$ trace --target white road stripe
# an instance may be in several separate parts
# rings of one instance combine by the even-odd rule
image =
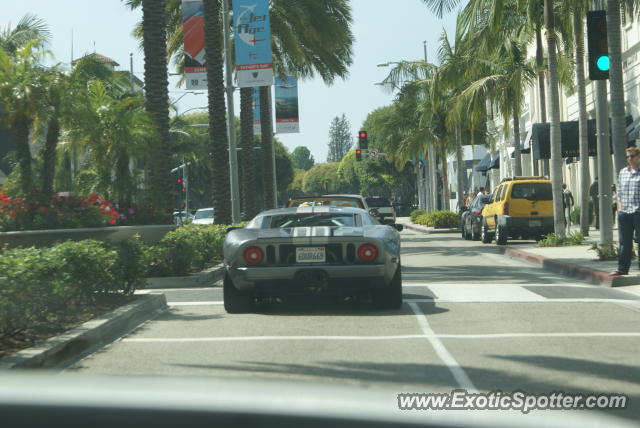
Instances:
[[[168,307],[169,306],[203,306],[218,305],[222,305],[225,303],[222,301],[205,301],[185,302],[181,302],[177,301],[179,302],[167,302]]]
[[[438,287],[441,286],[466,288],[464,287],[487,286],[492,286],[498,288],[521,287],[527,286],[528,287],[556,287],[591,288],[598,288],[597,286],[578,284],[567,284],[531,283],[500,283],[490,282],[492,283],[484,282],[473,283],[467,282],[434,282],[414,281],[407,279],[403,279],[403,287],[429,287],[434,286]]]
[[[447,366],[460,387],[470,392],[477,392],[477,389],[461,366],[448,351],[442,342],[436,337],[434,332],[431,328],[425,315],[416,303],[408,303],[414,313],[419,324],[425,336],[429,341],[437,354],[440,358]]]
[[[190,291],[205,291],[218,290],[222,290],[222,287],[201,287],[197,288],[178,288],[148,289],[138,290],[134,293],[139,294],[147,294],[155,292],[167,292]]]
[[[180,343],[225,342],[270,341],[308,341],[312,340],[341,341],[364,341],[387,340],[430,339],[468,339],[475,340],[479,339],[544,338],[619,337],[640,337],[640,333],[589,332],[587,333],[509,333],[487,334],[433,334],[381,336],[257,336],[223,337],[179,338],[124,338],[120,342],[143,343]]]
[[[425,299],[405,299],[405,303],[623,303],[640,305],[640,300],[610,299],[582,298],[554,298],[532,299],[522,298],[500,299],[493,299],[489,298],[481,299],[467,299],[463,297],[452,299],[432,299],[425,295]]]

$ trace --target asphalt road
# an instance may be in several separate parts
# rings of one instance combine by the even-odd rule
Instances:
[[[221,287],[164,291],[171,308],[167,313],[141,326],[134,332],[67,368],[66,372],[127,375],[177,375],[251,379],[283,379],[315,383],[342,383],[401,392],[450,392],[458,387],[473,391],[518,390],[535,393],[625,393],[630,398],[628,409],[606,412],[628,420],[640,421],[640,294],[594,286],[541,270],[536,266],[499,255],[496,246],[461,240],[457,234],[432,234],[404,231],[401,238],[405,305],[398,311],[376,311],[362,303],[340,303],[310,300],[287,305],[272,306],[257,314],[227,315],[223,309]]]

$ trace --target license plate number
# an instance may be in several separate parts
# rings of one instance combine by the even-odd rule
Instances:
[[[301,248],[296,248],[296,263],[322,263],[326,261],[325,247],[303,247]]]
[[[541,227],[542,225],[542,221],[540,220],[533,220],[529,221],[529,226],[532,227]]]

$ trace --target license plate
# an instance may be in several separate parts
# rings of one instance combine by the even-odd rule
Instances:
[[[529,227],[541,227],[542,225],[542,221],[540,220],[532,220],[530,221],[529,222]]]
[[[301,248],[296,248],[296,263],[322,263],[326,261],[325,247],[303,247]]]

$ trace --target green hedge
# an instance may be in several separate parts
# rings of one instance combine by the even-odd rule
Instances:
[[[4,277],[0,279],[0,337],[44,325],[53,317],[67,315],[93,304],[102,295],[124,295],[132,293],[144,280],[141,245],[137,239],[123,244],[107,244],[92,240],[75,242],[65,242],[49,248],[21,248],[3,251],[0,255],[0,271]]]
[[[440,211],[435,211],[427,213],[417,216],[415,221],[413,221],[414,223],[430,227],[439,228],[457,228],[459,225],[459,215],[453,212],[449,211],[442,210]]]
[[[412,223],[416,223],[416,219],[420,216],[426,214],[426,211],[421,209],[415,209],[417,210],[413,210],[410,214],[410,218]]]
[[[0,338],[45,325],[51,317],[62,316],[79,311],[95,303],[102,295],[129,295],[138,288],[144,287],[147,276],[177,276],[199,271],[213,262],[222,260],[222,247],[227,227],[223,225],[200,226],[189,225],[168,233],[156,246],[145,246],[136,235],[133,239],[117,243],[102,242],[93,240],[61,243],[48,248],[20,248],[0,251]]]
[[[222,259],[222,246],[228,226],[220,225],[201,226],[197,225],[186,225],[166,234],[158,244],[147,249],[144,259],[147,270],[148,276],[179,276],[202,270],[205,266],[213,261],[218,261]]]

